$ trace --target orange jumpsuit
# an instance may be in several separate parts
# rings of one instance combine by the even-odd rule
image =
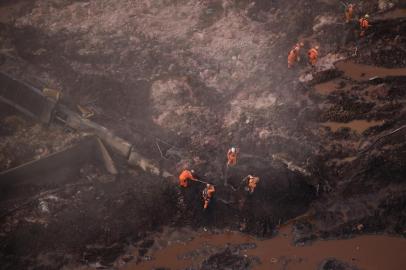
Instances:
[[[288,57],[288,67],[289,69],[292,68],[296,61],[297,61],[299,56],[300,46],[298,44],[289,52]]]
[[[237,159],[237,150],[234,152],[230,151],[232,150],[230,148],[227,153],[227,157],[228,161],[227,162],[227,166],[232,166],[236,165]]]
[[[209,185],[203,190],[202,195],[204,202],[204,209],[207,209],[211,199],[213,197],[215,190],[214,186],[213,185]]]
[[[369,23],[367,19],[365,18],[361,18],[359,21],[361,31],[360,33],[360,37],[363,37],[364,36],[366,31],[369,27]]]
[[[352,20],[353,16],[354,8],[354,4],[349,4],[346,8],[345,12],[346,22],[347,23],[348,23]]]
[[[179,176],[179,185],[186,188],[188,185],[188,180],[197,180],[189,170],[184,170]]]
[[[318,54],[318,52],[316,48],[312,48],[308,51],[308,55],[309,63],[313,66],[315,66],[317,62]]]

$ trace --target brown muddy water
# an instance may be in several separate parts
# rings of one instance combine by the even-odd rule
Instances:
[[[340,88],[340,80],[334,80],[330,81],[318,84],[314,86],[315,91],[319,94],[324,95],[328,95]],[[347,90],[346,88],[344,89],[340,89],[343,90]]]
[[[253,270],[267,270],[271,269],[280,270],[315,270],[324,259],[333,257],[357,266],[364,270],[406,270],[406,239],[381,235],[367,235],[345,240],[319,240],[308,246],[294,246],[291,242],[291,226],[285,226],[277,236],[271,239],[261,240],[236,232],[230,232],[214,234],[207,232],[194,233],[192,240],[181,242],[174,242],[161,249],[154,251],[150,255],[155,259],[139,263],[131,262],[120,269],[129,270],[147,270],[160,267],[165,267],[173,270],[199,266],[203,260],[228,244],[235,244],[252,243],[256,244],[256,248],[249,249],[241,251],[241,255],[254,256],[258,257],[262,263],[255,266]],[[202,254],[195,256],[185,256],[185,254]]]
[[[340,70],[344,72],[346,76],[351,78],[351,79],[360,81],[367,80],[374,77],[381,77],[381,78],[389,76],[406,76],[406,68],[388,68],[372,66],[362,64],[358,64],[350,61],[342,61],[337,63],[336,62],[336,67]]]
[[[333,122],[326,122],[322,124],[323,126],[328,127],[330,128],[332,132],[336,132],[338,129],[343,128],[349,128],[355,131],[360,134],[369,128],[375,126],[380,125],[384,123],[384,121],[378,121],[372,120],[374,121],[360,120],[354,120],[347,123]]]

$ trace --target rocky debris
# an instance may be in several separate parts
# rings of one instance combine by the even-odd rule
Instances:
[[[334,258],[329,258],[322,262],[318,270],[358,270],[360,269],[356,267],[347,263],[340,261]]]

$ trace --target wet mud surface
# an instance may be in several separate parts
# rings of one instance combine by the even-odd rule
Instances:
[[[261,240],[236,232],[217,233],[213,232],[194,232],[183,230],[177,235],[169,229],[154,239],[154,243],[147,255],[153,260],[133,262],[119,269],[156,269],[160,267],[174,269],[223,269],[233,264],[233,269],[285,269],[289,270],[302,269],[340,269],[340,265],[348,267],[343,269],[367,269],[376,270],[384,268],[391,269],[404,269],[406,261],[402,254],[406,244],[404,239],[381,235],[368,235],[342,240],[316,241],[309,245],[292,245],[292,226],[282,227],[277,236],[271,239]],[[190,240],[184,240],[185,234],[193,238]],[[163,247],[158,244],[162,243],[169,244]],[[246,265],[240,268],[239,264]],[[217,262],[216,255],[220,258]],[[161,248],[154,251],[157,247]]]
[[[406,72],[406,68],[387,68],[370,66],[361,64],[357,64],[352,62],[337,62],[337,68],[342,71],[344,71],[344,74],[354,80],[370,80],[371,78],[378,77],[382,78],[390,76],[405,76]]]
[[[129,168],[121,157],[111,152],[120,173],[114,177],[97,167],[83,166],[72,179],[72,185],[55,187],[39,186],[38,196],[28,201],[14,200],[1,202],[0,208],[5,211],[16,209],[0,219],[0,261],[3,269],[118,269],[253,269],[346,269],[404,269],[405,263],[399,252],[403,249],[406,230],[406,186],[404,182],[406,153],[405,129],[390,133],[406,124],[406,81],[404,35],[406,24],[401,7],[397,5],[391,10],[379,10],[378,1],[361,1],[357,16],[364,12],[378,15],[371,18],[372,29],[359,41],[355,22],[344,24],[341,4],[322,1],[297,0],[293,1],[164,1],[27,1],[21,0],[0,2],[0,69],[40,89],[45,87],[62,91],[62,104],[79,113],[77,104],[94,112],[92,119],[132,143],[135,149],[175,175],[187,167],[195,169],[200,178],[216,185],[216,195],[208,211],[202,212],[201,184],[194,183],[186,190],[179,190],[174,179],[154,177],[138,168]],[[42,126],[1,105],[0,130],[0,171],[5,170],[42,157],[74,143],[85,135],[68,129],[60,123]],[[303,40],[306,48],[320,43],[320,60],[314,69],[307,65],[305,51],[296,67],[288,71],[286,61],[287,51],[299,40]],[[261,182],[252,197],[236,189],[247,174],[259,175]],[[240,147],[238,165],[226,170],[226,151],[231,146]],[[293,233],[278,230],[279,225],[296,218]],[[384,232],[386,236],[359,235]],[[251,237],[275,238],[261,241]],[[51,194],[46,193],[50,188],[58,190]],[[349,240],[336,239],[360,236]]]

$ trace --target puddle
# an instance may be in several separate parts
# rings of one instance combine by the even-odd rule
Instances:
[[[192,240],[184,242],[173,240],[168,241],[170,244],[162,249],[151,252],[146,255],[152,256],[155,260],[145,261],[138,264],[134,263],[130,263],[121,269],[125,270],[148,270],[161,267],[171,268],[171,270],[180,269],[184,269],[191,266],[198,267],[208,256],[222,250],[227,244],[236,244],[251,243],[255,241],[252,237],[238,233],[231,232],[219,234],[187,232],[182,233],[190,233],[193,238]]]
[[[335,90],[339,89],[340,86],[340,82],[342,81],[337,80],[334,80],[330,81],[318,84],[314,86],[316,92],[322,95],[328,95],[335,91]],[[344,90],[342,89],[340,89],[340,90]]]
[[[363,81],[364,80],[368,80],[373,77],[378,76],[376,77],[399,76],[406,76],[406,68],[393,68],[393,69],[381,67],[372,66],[361,64],[354,63],[349,61],[344,61],[336,63],[337,68],[345,73],[345,75],[355,80]]]
[[[354,120],[347,123],[333,122],[327,122],[322,124],[322,125],[330,128],[332,132],[336,132],[338,129],[347,127],[352,129],[356,131],[356,132],[360,134],[366,130],[367,129],[374,126],[380,125],[384,123],[385,122],[381,120],[379,121],[356,120]]]
[[[216,246],[223,249],[227,243],[234,244],[253,243],[257,244],[255,248],[244,250],[239,253],[242,255],[256,256],[261,260],[262,264],[254,266],[253,270],[267,270],[271,269],[280,270],[315,270],[323,260],[330,257],[356,265],[361,269],[376,270],[388,269],[395,270],[402,270],[406,269],[406,256],[403,255],[406,248],[406,239],[386,236],[369,235],[343,240],[316,241],[310,246],[299,247],[291,245],[291,226],[282,229],[280,233],[275,238],[266,240],[259,240],[237,232],[233,233],[211,234],[209,233],[197,234],[195,238],[189,242],[172,244],[165,248],[155,252],[151,255],[156,259],[137,264],[131,262],[120,269],[133,270],[148,270],[160,267],[165,267],[173,270],[199,266],[204,258],[191,256],[185,259],[177,259],[186,257],[183,254],[202,254],[207,258],[211,253],[207,246]]]

